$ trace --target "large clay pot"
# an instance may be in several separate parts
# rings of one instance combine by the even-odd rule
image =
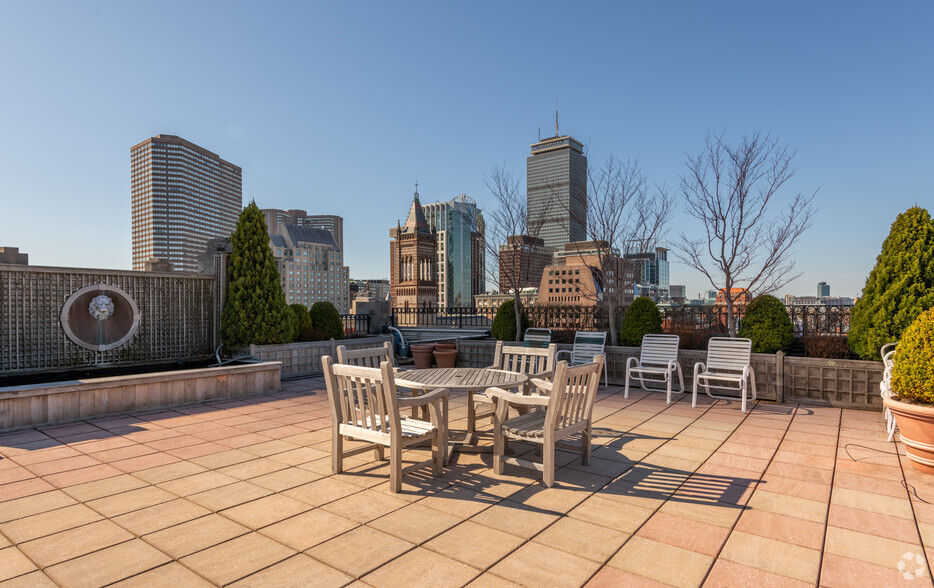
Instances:
[[[930,474],[934,474],[934,407],[905,403],[891,397],[883,399],[885,406],[889,408],[895,416],[898,426],[901,440],[905,446],[907,455],[915,469]]]
[[[412,345],[411,348],[412,354],[414,361],[415,369],[427,369],[431,368],[433,355],[434,345],[430,344],[422,344],[420,345]]]
[[[456,364],[456,359],[459,352],[455,349],[436,349],[434,352],[434,357],[436,361],[438,368],[454,368]]]

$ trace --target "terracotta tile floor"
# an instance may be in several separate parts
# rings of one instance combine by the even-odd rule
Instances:
[[[619,387],[602,388],[595,409],[595,444],[591,466],[582,466],[572,453],[559,453],[556,487],[545,489],[534,472],[508,467],[504,476],[491,475],[489,455],[457,454],[439,479],[420,472],[406,477],[403,494],[388,493],[388,469],[365,454],[348,460],[345,474],[331,475],[328,405],[320,378],[284,382],[282,393],[0,434],[0,586],[203,585],[441,586],[490,585],[565,586],[931,586],[929,563],[934,553],[934,479],[916,473],[905,460],[902,446],[886,443],[880,413],[760,402],[743,415],[737,403],[704,401],[694,410],[688,397],[666,406],[663,395],[637,390],[625,400]],[[465,428],[465,399],[456,396],[451,404],[451,428]],[[405,455],[412,460],[424,457],[418,450]]]

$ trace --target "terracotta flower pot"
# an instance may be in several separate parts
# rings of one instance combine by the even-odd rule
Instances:
[[[433,355],[434,345],[427,344],[429,345],[412,345],[411,348],[413,358],[416,369],[427,369],[431,368]]]
[[[456,359],[459,352],[455,349],[436,349],[434,352],[434,357],[437,363],[438,368],[453,368],[456,364]]]
[[[895,416],[900,432],[900,438],[906,448],[907,455],[915,468],[925,473],[934,474],[934,407],[905,403],[890,397],[883,399],[885,406],[889,408]]]

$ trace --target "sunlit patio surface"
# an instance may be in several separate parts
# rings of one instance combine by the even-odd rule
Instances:
[[[761,402],[744,415],[736,402],[704,400],[693,410],[689,396],[666,406],[663,394],[635,390],[627,401],[620,387],[601,387],[595,409],[595,446],[590,467],[570,453],[559,453],[556,487],[546,490],[535,472],[507,466],[505,476],[492,475],[490,454],[456,454],[440,479],[423,472],[407,476],[402,494],[388,492],[388,468],[369,453],[347,460],[347,473],[331,475],[329,407],[321,378],[283,382],[282,393],[0,434],[0,586],[202,585],[297,586],[358,584],[377,586],[661,586],[854,586],[931,585],[927,562],[934,544],[934,480],[912,470],[901,446],[886,442],[881,413]],[[460,395],[452,400],[451,429],[465,429],[466,402]],[[413,461],[425,458],[420,450],[405,455]]]

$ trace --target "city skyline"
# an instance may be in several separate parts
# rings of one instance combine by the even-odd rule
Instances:
[[[680,6],[676,12],[654,5],[583,6],[569,13],[560,4],[439,6],[413,3],[402,8],[372,3],[364,11],[341,5],[286,6],[276,12],[246,3],[166,4],[155,7],[107,2],[8,3],[0,27],[0,63],[6,72],[7,90],[0,98],[0,193],[6,213],[0,219],[0,246],[18,247],[35,265],[131,268],[130,190],[125,151],[144,137],[174,133],[243,167],[243,200],[267,208],[295,209],[345,217],[346,262],[354,277],[387,277],[385,226],[395,224],[417,179],[427,200],[449,200],[463,192],[489,208],[483,175],[499,164],[522,177],[529,146],[549,134],[558,100],[562,132],[581,139],[591,167],[611,155],[639,160],[650,181],[677,189],[686,154],[697,154],[707,132],[724,133],[731,141],[744,133],[769,132],[798,152],[789,192],[818,190],[816,222],[794,255],[802,277],[777,294],[811,295],[820,280],[832,285],[834,296],[857,296],[897,213],[930,199],[934,181],[927,170],[934,155],[929,62],[934,46],[927,29],[934,7],[921,2],[879,7],[870,3],[755,5]],[[671,281],[696,294],[711,287],[671,257]],[[56,210],[42,219],[60,238],[52,241],[27,221],[39,209]],[[679,231],[696,232],[679,208],[666,239],[671,243]],[[449,42],[456,33],[484,39],[476,48]],[[556,31],[574,40],[573,47],[542,41]]]

